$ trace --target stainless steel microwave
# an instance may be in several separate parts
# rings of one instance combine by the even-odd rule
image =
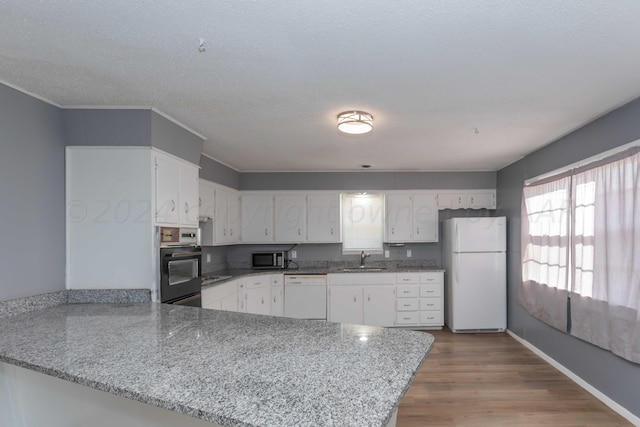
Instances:
[[[252,253],[252,269],[286,269],[288,266],[287,252],[281,251],[275,252],[256,252]]]

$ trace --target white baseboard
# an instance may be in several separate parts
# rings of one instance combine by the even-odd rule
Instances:
[[[601,392],[561,364],[524,339],[515,334],[511,330],[507,329],[507,333],[530,350],[543,359],[548,363],[557,369],[574,382],[606,405],[614,411],[629,421],[635,426],[640,426],[640,418],[636,416]]]

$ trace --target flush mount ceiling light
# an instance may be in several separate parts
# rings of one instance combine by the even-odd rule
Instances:
[[[361,135],[369,133],[373,130],[373,116],[367,112],[359,111],[348,111],[341,113],[337,116],[338,122],[338,130],[343,133],[354,135]]]

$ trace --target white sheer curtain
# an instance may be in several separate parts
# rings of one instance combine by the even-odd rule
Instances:
[[[550,325],[563,331],[567,332],[567,310],[569,262],[569,224],[571,179],[569,175],[525,187],[523,191],[521,240],[522,250],[522,283],[518,295],[518,301],[531,314]]]
[[[591,166],[586,170],[577,170],[572,179],[573,207],[572,255],[573,263],[571,278],[571,334],[579,338],[597,345],[633,362],[640,363],[640,172],[640,154],[637,153],[609,163]]]

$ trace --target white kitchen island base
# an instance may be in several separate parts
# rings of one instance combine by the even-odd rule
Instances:
[[[126,398],[19,367],[0,362],[0,425],[15,427],[58,427],[81,426],[104,427],[122,426],[133,427],[220,427],[220,425]]]

